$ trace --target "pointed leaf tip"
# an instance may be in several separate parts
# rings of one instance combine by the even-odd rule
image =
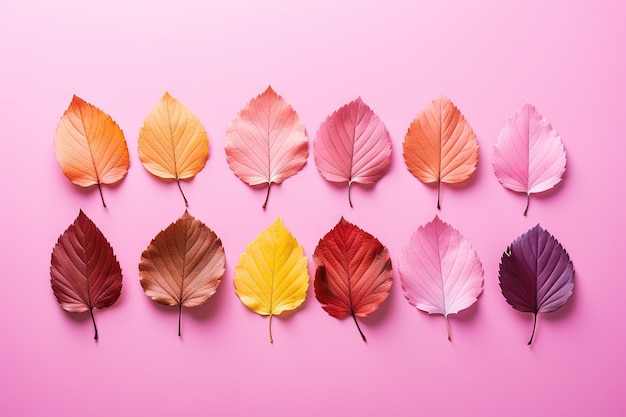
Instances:
[[[551,312],[559,309],[567,302],[573,292],[574,284],[574,272],[573,265],[567,253],[561,244],[546,230],[538,224],[536,226],[519,236],[505,251],[501,258],[499,272],[499,279],[501,291],[507,302],[516,310],[535,314]],[[532,343],[536,321],[535,317],[531,339],[528,344]]]
[[[102,309],[112,306],[120,296],[122,287],[122,271],[111,246],[97,226],[80,210],[75,220],[59,238],[52,251],[50,271],[51,279],[51,286],[56,299],[64,310],[77,313],[90,311],[94,327],[95,339],[99,337],[92,309]]]
[[[483,291],[483,267],[475,251],[467,239],[461,235],[459,231],[436,217],[432,221],[418,228],[411,236],[408,243],[404,246],[398,261],[398,267],[405,296],[411,305],[430,314],[439,314],[444,315],[450,338],[448,315],[457,313],[472,305]]]
[[[227,130],[225,142],[225,150],[229,167],[238,178],[249,185],[253,186],[274,183],[279,184],[299,172],[305,164],[308,156],[308,141],[303,123],[292,107],[270,87],[250,101],[232,120]]]
[[[98,186],[99,192],[104,206],[106,207],[102,193],[101,184],[112,184],[121,180],[126,174],[130,165],[128,149],[122,130],[110,116],[97,107],[74,95],[70,104],[58,123],[55,133],[54,143],[57,160],[65,176],[73,183],[82,187]]]
[[[203,304],[216,292],[225,271],[225,252],[221,241],[217,235],[203,223],[192,216],[186,211],[180,218],[156,235],[142,254],[139,266],[140,283],[146,295],[159,304],[179,307],[179,336],[182,307],[193,307]]]
[[[352,183],[369,184],[375,183],[386,173],[391,161],[391,141],[386,127],[380,119],[359,97],[355,100],[343,106],[331,114],[320,126],[313,144],[316,167],[322,176],[328,181],[348,184],[349,203],[352,208],[350,191]]]
[[[315,294],[323,309],[330,315],[337,318],[352,316],[356,326],[364,341],[367,341],[355,316],[364,317],[376,311],[388,296],[391,288],[393,274],[389,252],[378,239],[346,220],[342,217],[335,227],[328,232],[319,242],[314,252],[313,257],[316,267],[314,283]]]
[[[302,247],[284,226],[279,216],[271,225],[262,232],[250,243],[242,254],[236,267],[233,281],[236,293],[244,305],[257,314],[270,316],[270,341],[273,341],[271,330],[271,320],[274,315],[279,315],[284,311],[294,310],[304,302],[308,288],[309,280],[307,265],[307,259],[304,255]]]
[[[566,154],[560,137],[545,118],[541,115],[533,105],[525,103],[509,120],[498,136],[494,149],[493,162],[494,172],[499,181],[504,187],[513,191],[527,194],[526,208],[523,215],[527,214],[530,201],[530,194],[539,193],[552,188],[561,181],[566,167]]]
[[[438,192],[437,208],[440,208],[440,191],[441,183],[458,183],[466,180],[475,171],[477,166],[479,149],[475,134],[467,121],[458,108],[446,96],[440,96],[421,112],[412,122],[405,136],[403,144],[403,155],[408,171],[423,183],[432,183],[437,182]]]

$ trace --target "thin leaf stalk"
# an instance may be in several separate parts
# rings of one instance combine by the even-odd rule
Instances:
[[[102,189],[101,184],[98,180],[97,184],[100,195],[104,209],[105,208],[107,207],[104,199]]]
[[[528,343],[528,345],[531,345],[533,341],[535,333],[537,321],[537,313],[534,313],[533,329],[532,332],[530,339]]]
[[[176,182],[178,186],[180,192],[184,200],[185,206],[188,207],[188,202],[185,195],[183,191],[180,182],[180,180],[177,176],[176,181]]]
[[[182,307],[182,303],[179,303],[178,308],[178,336],[181,337],[181,325]]]
[[[357,328],[364,342],[367,342],[367,340],[364,334],[361,329],[354,313],[354,311],[351,311],[352,318],[353,318]]]
[[[447,337],[450,342],[451,340],[451,330],[448,318],[448,314],[444,315],[445,319],[445,322],[447,330]]]
[[[527,202],[525,210],[523,214],[525,215],[523,216],[527,216],[528,208],[529,210],[530,198],[530,193],[527,193]]]
[[[267,206],[270,194],[271,187],[273,183],[271,182],[269,182],[268,185],[266,197],[263,205],[262,207],[264,210]]]
[[[272,328],[272,319],[273,315],[271,313],[269,316],[269,333],[270,343],[273,343]]]
[[[90,308],[90,313],[92,321],[94,328],[94,332],[95,332],[94,336],[94,340],[98,340],[98,332],[96,324],[95,319],[93,312],[93,308]]]
[[[438,180],[437,187],[437,209],[440,210],[441,208],[440,203],[441,185],[441,180]]]
[[[352,182],[350,181],[348,184],[348,198],[350,207],[353,208],[353,205],[351,199],[351,186]]]

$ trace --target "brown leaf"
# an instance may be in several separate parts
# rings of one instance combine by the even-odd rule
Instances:
[[[160,304],[179,307],[178,335],[181,336],[181,313],[182,307],[194,307],[202,304],[210,298],[215,292],[225,271],[225,253],[221,241],[211,229],[185,211],[184,215],[159,233],[142,253],[139,265],[140,282],[146,295]]]
[[[93,308],[102,309],[113,305],[120,296],[122,285],[122,274],[120,266],[109,243],[101,232],[96,226],[81,210],[73,223],[59,238],[52,252],[50,272],[51,276],[51,284],[55,297],[64,310],[77,313],[89,311],[93,322],[95,334],[94,339],[98,340],[98,333],[93,313]]]

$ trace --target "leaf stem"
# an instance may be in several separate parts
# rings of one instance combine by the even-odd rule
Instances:
[[[273,343],[272,330],[272,319],[273,315],[271,313],[269,316],[269,331],[270,343]]]
[[[527,202],[526,207],[524,212],[524,216],[527,216],[528,208],[529,210],[530,197],[530,193],[527,193]]]
[[[351,314],[353,318],[357,328],[364,342],[367,342],[367,340],[361,329],[354,313],[354,311],[351,311]]]
[[[444,314],[445,320],[447,331],[447,336],[449,341],[451,341],[451,331],[449,323],[448,316]]]
[[[348,185],[348,196],[350,207],[353,208],[353,205],[351,199],[351,182],[349,182]]]
[[[181,325],[182,307],[182,303],[179,303],[178,307],[178,336],[181,337]]]
[[[180,184],[180,179],[178,178],[176,178],[176,181],[181,194],[184,200],[185,206],[188,207],[188,202],[186,198],[184,193]]]
[[[266,198],[262,207],[264,210],[267,206],[268,202],[269,199],[272,182],[269,182],[268,185],[267,191]]]
[[[103,197],[102,186],[101,188],[101,183],[98,181],[97,185],[101,198],[104,209],[105,208],[107,207],[105,201]]]
[[[441,180],[439,180],[438,183],[437,189],[438,193],[437,202],[437,209],[440,209],[440,196],[441,184]]]
[[[90,308],[90,313],[94,328],[95,333],[94,338],[94,340],[98,340],[98,332],[94,316],[93,312],[93,308]]]
[[[533,328],[532,333],[530,339],[528,343],[528,345],[531,345],[533,341],[535,333],[537,320],[537,313],[534,313],[534,317]]]

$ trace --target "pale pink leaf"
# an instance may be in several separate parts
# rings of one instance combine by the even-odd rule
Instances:
[[[261,94],[249,102],[235,117],[231,122],[226,133],[225,148],[228,164],[237,177],[251,186],[268,185],[267,196],[263,206],[265,209],[271,185],[281,183],[302,169],[308,156],[308,144],[304,124],[291,106],[270,87]]]
[[[322,176],[330,182],[347,182],[349,202],[351,207],[350,187],[352,183],[371,184],[376,182],[384,175],[391,161],[391,142],[389,134],[385,126],[379,118],[361,99],[357,98],[336,111],[323,122],[320,127],[313,145],[315,163]]]
[[[520,110],[514,114],[500,133],[496,141],[493,162],[495,173],[499,181],[504,187],[517,192],[521,192],[527,194],[527,205],[524,214],[526,216],[530,199],[530,194],[542,192],[552,188],[561,181],[566,165],[566,156],[562,141],[557,133],[546,119],[530,104],[524,104]]]
[[[483,288],[483,267],[475,251],[467,239],[462,236],[459,231],[436,217],[424,226],[420,226],[403,248],[398,261],[398,268],[405,296],[411,305],[430,314],[442,314],[445,319],[449,339],[451,339],[448,314],[455,314],[473,304],[481,293]]]

